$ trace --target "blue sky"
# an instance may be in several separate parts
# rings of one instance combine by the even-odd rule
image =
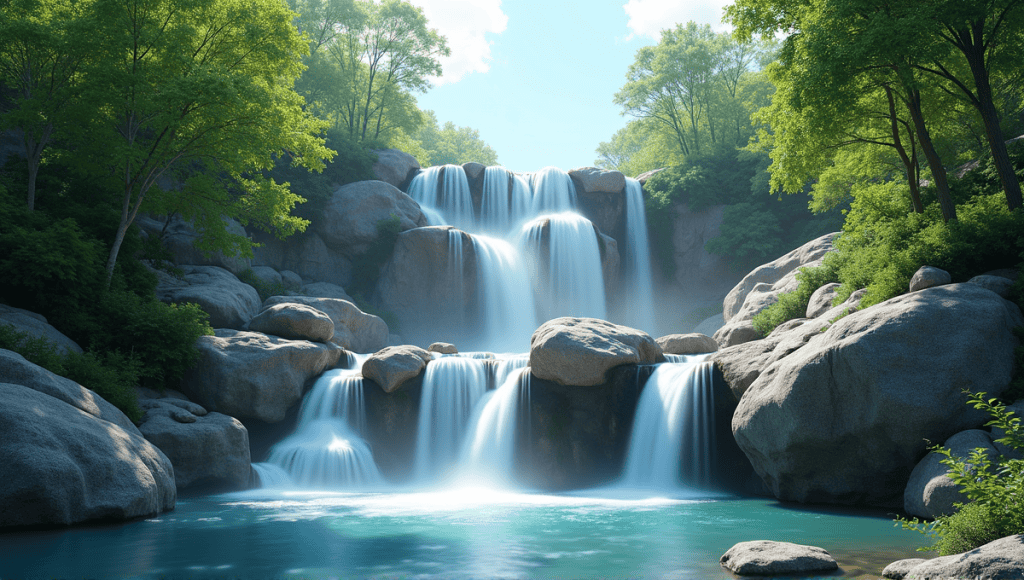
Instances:
[[[549,165],[567,169],[595,164],[597,144],[608,139],[627,122],[612,98],[625,82],[626,72],[640,46],[656,44],[660,30],[688,20],[710,23],[716,30],[726,30],[721,23],[721,10],[729,0],[592,0],[588,1],[522,0],[410,0],[422,8],[431,25],[448,38],[453,57],[443,60],[444,74],[433,89],[416,97],[421,108],[435,111],[441,124],[448,121],[477,129],[482,139],[497,151],[500,164],[516,171],[535,171]]]

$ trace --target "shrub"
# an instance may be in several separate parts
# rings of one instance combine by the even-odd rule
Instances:
[[[949,468],[949,476],[961,489],[970,501],[956,504],[957,512],[951,515],[940,516],[931,522],[901,518],[896,521],[905,528],[935,537],[935,544],[922,550],[937,551],[943,556],[967,551],[999,538],[1024,533],[1024,460],[999,456],[994,462],[983,449],[976,449],[965,460],[953,456],[949,449],[937,446],[932,449],[945,457],[941,462]],[[1024,451],[1024,431],[1019,418],[1006,410],[1006,405],[997,399],[985,399],[984,392],[970,395],[968,404],[989,414],[993,418],[985,425],[1002,429],[1006,434],[996,441],[1018,451]]]
[[[819,288],[829,283],[838,282],[838,273],[836,261],[830,253],[819,267],[802,267],[796,275],[798,286],[796,290],[779,295],[778,301],[754,316],[752,321],[753,325],[763,336],[767,336],[779,325],[789,320],[805,317],[811,295]]]
[[[0,349],[16,352],[30,362],[57,374],[63,374],[64,357],[54,344],[41,337],[34,337],[26,333],[18,331],[15,326],[7,324],[0,324]]]

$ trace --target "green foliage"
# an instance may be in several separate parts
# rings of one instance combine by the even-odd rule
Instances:
[[[835,260],[828,257],[820,267],[802,267],[796,275],[798,286],[796,290],[779,295],[778,301],[754,316],[752,321],[754,328],[764,336],[768,335],[779,325],[789,320],[805,317],[811,295],[819,288],[830,283],[838,282],[838,273]]]
[[[446,122],[443,127],[439,127],[435,114],[431,111],[425,111],[426,121],[415,137],[424,149],[424,158],[419,159],[421,166],[452,164],[460,165],[471,161],[488,166],[498,165],[497,153],[481,139],[478,131],[467,127],[458,127],[450,121]]]
[[[999,538],[1024,533],[1024,460],[999,455],[994,461],[984,449],[976,449],[966,458],[955,457],[949,449],[938,446],[931,449],[945,457],[940,462],[949,468],[949,477],[968,498],[968,502],[955,504],[958,509],[956,513],[937,517],[933,522],[924,522],[916,518],[896,520],[906,529],[914,530],[935,537],[935,544],[923,550],[938,551],[940,555],[956,554],[971,550]],[[1006,405],[997,399],[985,399],[985,393],[970,394],[968,404],[989,414],[993,418],[985,425],[1003,430],[1004,436],[995,440],[1018,452],[1024,451],[1024,429],[1018,416],[1006,410]]]
[[[58,374],[63,373],[63,356],[54,344],[42,337],[35,337],[23,332],[19,332],[14,325],[6,324],[0,324],[0,349],[16,352],[32,363]]]
[[[287,291],[282,283],[269,283],[256,276],[252,269],[247,268],[238,275],[238,280],[255,288],[260,297],[261,301],[265,301],[272,296],[276,296],[285,295]]]

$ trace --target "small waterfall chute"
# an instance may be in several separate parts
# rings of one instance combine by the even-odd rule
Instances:
[[[626,197],[626,242],[623,254],[623,267],[624,293],[623,315],[626,324],[650,333],[655,333],[655,320],[652,276],[646,218],[641,184],[635,179],[627,178],[625,191]]]
[[[487,390],[487,365],[483,359],[452,356],[438,359],[428,363],[424,373],[420,404],[416,445],[415,468],[416,479],[421,482],[429,481],[453,466],[458,458],[459,445],[465,434],[473,410]]]
[[[533,216],[539,216],[544,214],[571,211],[576,209],[577,204],[575,187],[570,176],[564,171],[556,167],[547,167],[531,175],[530,183],[532,191],[531,211]]]
[[[537,325],[532,292],[527,268],[511,244],[503,240],[479,235],[473,237],[477,262],[478,284],[477,288],[481,315],[481,342],[490,349],[500,352],[517,352],[529,347],[529,340]]]
[[[516,479],[514,475],[514,455],[520,407],[529,396],[530,378],[528,367],[510,369],[517,361],[506,368],[507,378],[496,390],[488,392],[478,405],[461,452],[459,475],[462,483],[500,488],[516,488]]]
[[[535,298],[541,321],[563,316],[589,317],[607,319],[604,284],[604,276],[597,234],[590,220],[572,212],[541,216],[523,226],[520,248],[524,248],[533,261]]]
[[[277,444],[272,448],[268,461],[283,468],[297,485],[322,488],[371,488],[379,486],[383,481],[375,464],[369,447],[366,442],[350,430],[346,422],[338,419],[317,419],[301,426],[298,431]]]
[[[262,462],[264,463],[252,463],[251,466],[256,475],[255,487],[277,489],[292,487],[294,483],[286,471],[281,467],[272,463]]]

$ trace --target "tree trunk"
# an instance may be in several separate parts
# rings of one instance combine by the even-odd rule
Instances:
[[[935,149],[926,126],[921,107],[920,91],[911,89],[908,93],[908,106],[920,144],[924,152],[935,183],[939,203],[943,218],[945,222],[956,221],[956,209],[950,194],[946,171],[938,154]]]
[[[920,194],[920,186],[917,168],[916,151],[912,160],[902,143],[899,127],[895,104],[895,100],[890,87],[885,85],[884,89],[887,97],[889,109],[889,114],[894,145],[906,170],[909,188],[914,211],[916,213],[923,213],[924,209]]]

